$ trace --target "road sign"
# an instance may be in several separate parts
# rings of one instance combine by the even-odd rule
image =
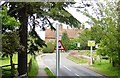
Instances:
[[[77,47],[80,47],[80,43],[77,43]]]
[[[93,62],[93,53],[92,49],[94,45],[95,47],[95,41],[90,41],[89,39],[88,44],[89,47],[90,45],[90,51],[91,49],[90,55],[91,59],[90,63],[92,66]]]
[[[95,46],[95,41],[88,41],[88,46]]]
[[[61,40],[59,40],[58,43],[58,50],[65,50],[65,49],[64,45],[63,45]],[[56,50],[56,46],[55,45],[54,50]]]
[[[96,43],[95,48],[98,48],[98,44],[97,45]]]

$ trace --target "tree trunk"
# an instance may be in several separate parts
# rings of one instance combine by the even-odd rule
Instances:
[[[115,67],[116,66],[116,62],[112,57],[112,66]]]
[[[112,58],[110,56],[109,60],[111,61],[108,62],[112,63]]]
[[[24,47],[24,51],[18,53],[18,69],[19,75],[22,75],[27,74],[27,26],[28,18],[26,10],[26,6],[24,7],[20,10],[19,15],[20,16],[19,19],[21,24],[20,29],[20,42]],[[23,76],[22,78],[24,78]],[[24,2],[24,4],[25,4],[25,3]]]
[[[14,68],[12,59],[13,55],[10,55],[10,59],[11,71],[11,77],[15,76],[14,75]]]

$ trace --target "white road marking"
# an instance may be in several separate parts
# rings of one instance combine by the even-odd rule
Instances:
[[[68,67],[64,66],[67,70],[71,71]]]
[[[76,76],[80,76],[79,75],[75,73]]]

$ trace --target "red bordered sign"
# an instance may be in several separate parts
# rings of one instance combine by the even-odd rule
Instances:
[[[58,43],[58,50],[65,50],[65,49],[64,45],[63,45],[61,40],[59,40]],[[56,46],[55,45],[54,50],[56,50]]]

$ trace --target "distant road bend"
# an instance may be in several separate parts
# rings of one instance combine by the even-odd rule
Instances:
[[[68,53],[63,53],[61,54],[60,55],[60,75],[59,73],[60,78],[66,77],[66,78],[70,77],[69,78],[73,77],[74,78],[107,78],[103,76],[87,68],[83,65],[77,64],[66,58],[66,55],[67,57]],[[43,61],[46,65],[49,69],[50,67],[50,69],[56,76],[56,54],[50,54],[42,57]]]

